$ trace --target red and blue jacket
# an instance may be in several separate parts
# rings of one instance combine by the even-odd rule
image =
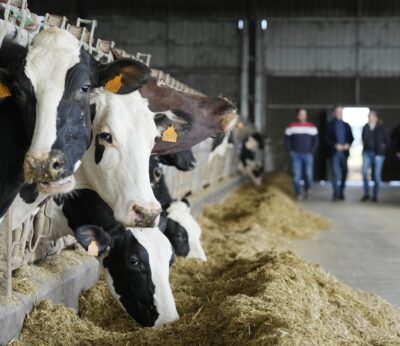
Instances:
[[[289,152],[306,153],[314,153],[318,146],[318,131],[316,127],[313,123],[309,122],[291,122],[287,127],[285,131],[284,142],[286,148]]]

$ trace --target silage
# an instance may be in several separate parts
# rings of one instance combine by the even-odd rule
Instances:
[[[243,196],[244,205],[252,207],[253,213],[247,213],[242,204],[236,205],[237,211],[235,215],[235,201],[242,203],[242,199],[234,196],[217,208],[227,213],[220,216],[211,210],[202,220],[205,249],[210,260],[206,263],[194,260],[178,259],[171,271],[171,282],[180,317],[179,321],[159,329],[141,328],[126,315],[110,295],[103,281],[82,295],[80,303],[80,318],[65,306],[42,302],[26,320],[23,331],[17,344],[26,345],[239,345],[400,345],[400,312],[375,295],[357,291],[339,282],[324,272],[316,265],[311,265],[290,252],[266,249],[274,239],[302,237],[308,236],[317,230],[320,224],[309,219],[301,221],[301,210],[291,210],[286,216],[281,206],[296,209],[295,203],[278,189],[263,186],[259,197],[243,188],[237,196]],[[265,197],[270,201],[282,201],[266,209],[273,216],[263,216]],[[299,228],[295,233],[280,228],[283,223],[290,229]],[[250,196],[254,196],[256,202],[251,205]],[[301,233],[303,227],[312,230]],[[234,215],[238,216],[235,221],[229,221]]]

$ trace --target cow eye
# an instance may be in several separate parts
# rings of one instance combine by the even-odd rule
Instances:
[[[112,142],[112,135],[110,133],[106,132],[102,132],[99,134],[99,138],[109,143],[110,145]]]
[[[162,170],[160,168],[156,168],[154,171],[154,175],[156,179],[160,179],[162,175]]]
[[[90,90],[90,86],[89,85],[85,85],[81,88],[81,92],[84,93],[88,92]]]
[[[128,263],[133,266],[137,266],[139,265],[139,261],[138,258],[134,257],[130,257],[128,260]]]

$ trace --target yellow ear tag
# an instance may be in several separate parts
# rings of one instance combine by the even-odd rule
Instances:
[[[121,89],[122,85],[122,74],[119,74],[114,77],[114,78],[110,80],[105,84],[104,89],[110,92],[115,93],[116,93]]]
[[[170,127],[169,127],[163,132],[162,137],[162,141],[175,143],[177,140],[177,134],[172,124]]]
[[[9,97],[11,96],[11,92],[10,91],[7,87],[7,86],[1,83],[0,84],[0,98],[4,98]]]
[[[96,242],[93,238],[92,240],[88,247],[88,253],[90,256],[94,256],[97,257],[98,255],[99,250],[97,246]]]

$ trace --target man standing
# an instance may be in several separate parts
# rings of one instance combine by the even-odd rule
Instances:
[[[366,201],[370,199],[369,190],[369,185],[368,172],[371,167],[374,183],[374,185],[372,201],[377,202],[381,181],[381,174],[386,150],[389,145],[389,136],[386,129],[379,121],[377,113],[374,111],[370,111],[368,118],[368,123],[364,126],[362,131],[363,151],[363,163],[362,170],[364,190],[364,195],[360,201]]]
[[[304,172],[304,189],[305,193],[303,197],[308,198],[308,193],[313,181],[313,155],[318,145],[318,131],[316,127],[313,123],[307,121],[307,112],[304,108],[296,110],[298,121],[289,124],[285,131],[284,143],[287,150],[290,154],[292,162],[292,167],[295,193],[298,200],[301,193],[301,187],[300,182]]]
[[[345,199],[344,193],[346,180],[348,172],[347,162],[349,154],[349,149],[354,139],[350,125],[342,120],[343,116],[343,109],[340,105],[333,108],[333,113],[334,119],[328,124],[325,139],[325,141],[328,147],[328,153],[330,166],[330,170],[333,189],[333,201],[341,200]]]

